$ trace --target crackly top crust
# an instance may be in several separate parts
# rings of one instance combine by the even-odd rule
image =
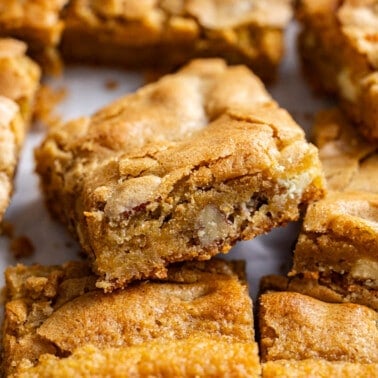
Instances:
[[[378,8],[375,0],[344,0],[340,1],[336,0],[300,0],[299,16],[309,22],[316,22],[319,15],[334,14],[334,19],[335,23],[353,48],[357,52],[366,57],[368,61],[374,69],[378,69],[378,46],[377,42],[378,32]]]
[[[16,34],[19,38],[24,34],[29,40],[38,41],[43,45],[47,45],[56,44],[59,40],[60,34],[64,25],[60,20],[60,11],[69,0],[31,0],[27,1],[13,0],[2,0],[0,4],[0,34],[4,35],[13,34],[12,32],[19,30]]]
[[[82,15],[86,20],[95,24],[109,19],[127,21],[131,23],[140,22],[148,25],[157,32],[156,36],[161,37],[159,30],[163,30],[167,23],[173,25],[178,22],[183,22],[186,18],[186,26],[191,25],[193,34],[198,34],[199,26],[216,30],[232,28],[246,24],[254,24],[276,28],[284,28],[290,19],[292,12],[290,0],[215,0],[190,0],[178,1],[164,0],[159,2],[155,0],[132,1],[128,0],[109,0],[105,1],[93,0],[73,0],[68,9]]]
[[[298,293],[289,292],[266,293],[260,297],[260,311],[259,316],[261,340],[262,361],[289,360],[322,359],[330,361],[339,361],[363,363],[378,363],[378,330],[376,324],[378,317],[377,312],[365,306],[347,303],[337,304],[324,302]]]
[[[9,203],[13,185],[13,177],[16,165],[19,148],[24,135],[24,125],[21,119],[18,105],[14,102],[6,97],[0,96],[0,222]]]
[[[22,114],[27,122],[30,119],[35,95],[38,88],[41,73],[39,67],[30,59],[25,55],[26,51],[26,44],[17,40],[3,37],[0,41],[0,95],[7,97],[17,102],[20,106]]]
[[[37,265],[30,267],[20,265],[6,270],[7,300],[5,310],[4,341],[4,367],[6,371],[11,372],[20,365],[27,366],[33,365],[41,354],[48,353],[60,357],[69,355],[79,347],[93,345],[100,349],[136,345],[153,340],[178,340],[193,336],[217,339],[221,338],[228,342],[253,343],[253,336],[251,303],[243,276],[243,263],[215,260],[208,262],[199,262],[171,266],[166,280],[158,282],[141,282],[131,286],[124,290],[105,294],[95,288],[96,277],[92,275],[86,263],[74,262],[61,266],[45,267]]]
[[[242,343],[230,343],[223,340],[211,339],[204,337],[190,337],[185,340],[163,341],[152,341],[146,344],[124,348],[108,348],[104,350],[90,346],[79,348],[69,358],[60,359],[51,355],[43,355],[35,368],[24,366],[17,377],[47,377],[62,378],[75,376],[118,377],[131,377],[139,378],[155,376],[164,377],[197,377],[202,376],[215,377],[260,377],[261,368],[258,357],[256,344]]]
[[[351,122],[347,120],[339,109],[336,108],[325,111],[319,112],[315,121],[313,133],[315,143],[319,149],[319,155],[322,162],[329,190],[349,191],[359,190],[378,193],[378,144],[366,141],[363,137],[361,137]]]

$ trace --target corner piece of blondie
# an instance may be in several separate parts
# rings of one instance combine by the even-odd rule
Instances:
[[[36,265],[28,267],[20,265],[8,268],[6,272],[6,291],[7,297],[3,330],[3,373],[15,377],[44,376],[55,377],[88,375],[121,377],[138,373],[138,377],[173,375],[187,377],[201,375],[215,377],[259,377],[260,371],[257,348],[254,338],[252,306],[245,279],[243,262],[228,262],[214,259],[208,262],[195,262],[170,266],[166,280],[138,282],[122,290],[105,293],[95,287],[96,279],[86,262],[71,262],[64,265],[47,267]]]
[[[310,202],[323,196],[323,176],[316,147],[306,142],[303,131],[284,110],[279,108],[266,91],[258,78],[244,66],[228,66],[221,60],[198,60],[191,63],[175,74],[169,75],[107,106],[89,118],[82,118],[52,129],[36,152],[37,168],[48,205],[53,214],[67,225],[79,240],[84,250],[91,258],[94,270],[99,276],[98,286],[108,291],[124,286],[133,280],[147,278],[163,278],[167,275],[166,266],[170,263],[194,259],[205,260],[221,252],[225,253],[239,240],[250,239],[299,217],[300,210]]]

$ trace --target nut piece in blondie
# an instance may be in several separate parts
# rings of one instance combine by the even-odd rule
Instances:
[[[63,21],[60,20],[60,13],[64,6],[69,0],[2,0],[0,3],[0,37],[12,37],[23,40],[28,44],[28,52],[40,63],[47,68],[52,68],[60,63],[57,51],[63,29]]]
[[[378,32],[378,14],[377,5],[374,0],[363,0],[359,1],[349,0],[326,0],[322,1],[314,0],[300,0],[298,3],[297,16],[304,27],[300,36],[300,49],[303,60],[303,68],[312,82],[318,87],[332,94],[336,94],[340,100],[343,109],[355,123],[361,133],[370,140],[378,140]]]
[[[265,79],[269,80],[274,78],[277,67],[283,54],[283,32],[292,15],[291,0],[196,0],[174,1],[123,1],[71,0],[64,17],[65,27],[62,47],[66,59],[78,61],[117,64],[131,68],[152,67],[169,68],[181,65],[196,57],[221,57],[234,64],[246,64]]]
[[[96,279],[85,262],[73,262],[60,266],[45,267],[37,265],[29,267],[20,265],[6,269],[7,301],[5,307],[5,321],[3,329],[3,372],[17,376],[78,376],[84,372],[99,376],[130,376],[132,372],[138,372],[140,376],[157,376],[163,372],[179,376],[234,376],[238,377],[259,376],[260,370],[253,330],[252,304],[248,295],[243,262],[227,262],[215,259],[208,262],[195,262],[171,266],[165,280],[139,282],[124,289],[107,294],[95,287]]]
[[[36,153],[37,168],[49,208],[54,215],[66,224],[79,240],[84,250],[91,258],[94,271],[99,277],[97,285],[107,291],[124,286],[133,280],[147,278],[164,278],[167,273],[166,266],[170,263],[189,260],[206,260],[221,252],[226,253],[239,240],[250,239],[299,217],[300,209],[323,195],[323,177],[316,147],[306,142],[303,131],[284,110],[279,108],[266,91],[259,79],[243,66],[226,66],[222,60],[199,60],[193,62],[175,74],[167,76],[107,106],[89,118],[82,118],[52,129]]]
[[[378,366],[378,330],[376,325],[378,318],[377,312],[365,306],[348,303],[326,303],[302,294],[293,292],[270,292],[260,296],[259,320],[261,357],[264,369],[272,371],[272,368],[287,371],[288,366],[292,366],[304,376],[304,371],[314,371],[317,364],[321,371],[371,371],[375,368],[375,373]]]

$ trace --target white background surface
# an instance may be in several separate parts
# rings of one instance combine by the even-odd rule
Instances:
[[[46,209],[38,187],[38,179],[34,171],[34,162],[33,151],[43,138],[43,130],[35,130],[30,132],[23,150],[16,180],[16,190],[11,205],[6,214],[5,220],[13,224],[15,236],[27,236],[36,248],[32,257],[18,261],[26,264],[36,263],[47,264],[59,264],[79,257],[79,246],[60,224],[51,219]],[[50,85],[59,87],[63,85],[68,89],[67,99],[59,105],[59,112],[65,120],[85,115],[89,115],[111,101],[129,92],[135,91],[144,81],[142,73],[85,67],[66,68],[63,77],[49,81]],[[298,224],[292,224],[284,228],[275,230],[268,234],[251,241],[239,243],[226,257],[232,259],[246,259],[251,294],[256,297],[259,279],[264,275],[274,273],[285,273],[291,266],[291,248],[296,238],[298,230]],[[315,111],[325,107],[325,103],[313,97],[302,77],[295,50],[296,25],[291,25],[286,36],[287,42],[287,52],[281,68],[278,82],[269,89],[276,100],[291,113],[300,125],[308,131]],[[17,263],[9,251],[9,238],[2,236],[0,240],[0,267],[2,273],[8,265],[13,265]],[[110,90],[105,87],[108,80],[115,80],[118,84],[116,89]],[[0,274],[0,286],[4,286],[4,278]]]

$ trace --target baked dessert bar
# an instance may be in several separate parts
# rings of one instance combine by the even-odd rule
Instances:
[[[7,209],[13,189],[13,178],[17,164],[19,150],[24,133],[24,123],[20,115],[19,108],[17,104],[6,97],[0,96],[0,223],[2,220],[6,209]]]
[[[69,60],[94,63],[118,64],[130,68],[153,67],[162,68],[177,67],[196,57],[221,57],[235,64],[247,64],[259,75],[268,80],[274,78],[277,66],[283,54],[283,32],[292,15],[291,0],[213,0],[157,1],[142,0],[121,1],[71,0],[64,17],[65,27],[62,46],[64,57]]]
[[[216,376],[257,377],[261,373],[254,339],[252,305],[248,292],[242,262],[228,262],[214,259],[208,262],[195,262],[170,266],[165,280],[138,282],[123,290],[118,290],[107,294],[95,287],[96,278],[91,272],[86,262],[71,262],[64,265],[47,267],[38,265],[28,267],[20,265],[8,268],[5,275],[7,300],[5,307],[5,320],[3,328],[3,369],[5,373],[23,376],[63,376],[67,372],[72,372],[68,376],[80,376],[84,371],[91,376],[130,376],[138,371],[140,377],[151,376],[166,376],[173,372],[178,376]]]
[[[312,0],[300,0],[298,3],[297,16],[304,27],[300,36],[300,49],[303,60],[303,66],[307,75],[314,84],[324,91],[337,95],[340,99],[342,108],[355,122],[361,133],[370,140],[378,140],[378,71],[378,46],[377,42],[378,30],[378,14],[376,0],[326,0],[322,1]]]
[[[374,193],[362,192],[330,192],[327,197],[309,206],[305,218],[302,230],[295,248],[293,267],[289,275],[298,279],[306,287],[315,287],[318,293],[316,296],[322,299],[335,301],[340,300],[361,303],[378,310],[378,195]]]
[[[259,318],[261,357],[263,364],[263,377],[286,376],[295,377],[322,376],[343,376],[347,377],[354,373],[364,374],[368,377],[370,372],[374,372],[373,377],[378,370],[378,330],[376,324],[378,317],[377,312],[364,306],[348,303],[336,304],[326,303],[302,294],[291,292],[271,292],[263,294],[260,298]]]
[[[60,63],[57,52],[57,47],[59,43],[63,29],[63,22],[60,18],[60,13],[64,6],[69,0],[2,0],[0,3],[0,36],[5,37],[12,37],[23,40],[28,43],[28,52],[40,63],[44,66],[52,68]]]
[[[36,152],[37,168],[48,205],[53,214],[67,225],[79,239],[84,250],[91,258],[95,273],[99,275],[98,286],[107,291],[124,286],[133,280],[147,278],[165,278],[167,264],[185,260],[205,260],[220,252],[226,253],[236,241],[251,238],[298,218],[299,208],[323,195],[323,179],[316,148],[305,141],[303,131],[284,110],[279,108],[265,90],[259,79],[243,66],[226,66],[222,60],[199,60],[191,63],[176,74],[167,76],[107,106],[89,118],[82,118],[53,129]]]
[[[378,144],[369,143],[363,139],[338,109],[332,109],[318,114],[313,131],[314,140],[319,149],[319,154],[325,173],[328,188],[335,192],[328,194],[328,197],[309,207],[304,222],[294,253],[294,264],[286,290],[295,290],[331,302],[350,301],[366,305],[378,310],[378,156]]]
[[[39,84],[40,73],[39,69],[35,63],[25,56],[26,47],[24,43],[11,39],[0,39],[0,222],[2,221],[5,211],[8,207],[11,195],[13,191],[13,179],[17,165],[19,152],[23,142],[26,130],[32,114],[32,108],[34,100]]]
[[[313,130],[313,139],[316,145],[319,149],[319,154],[324,170],[328,188],[335,191],[362,191],[378,193],[378,143],[367,142],[357,131],[351,122],[345,117],[340,109],[335,108],[328,110],[319,112],[316,118]]]

